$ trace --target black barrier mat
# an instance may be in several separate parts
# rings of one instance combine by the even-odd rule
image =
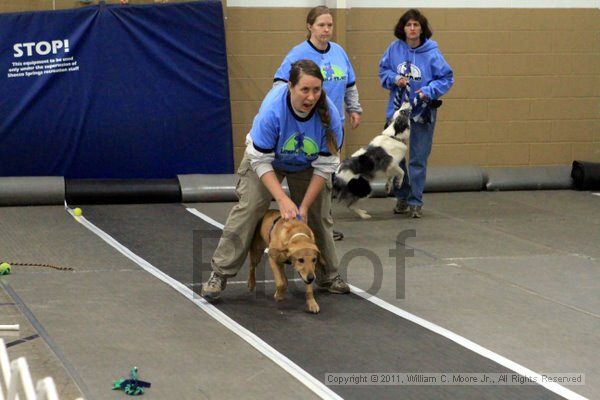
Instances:
[[[321,308],[321,314],[315,315],[304,313],[304,295],[302,285],[292,281],[285,301],[277,303],[273,300],[274,284],[259,285],[256,292],[250,294],[244,285],[230,282],[216,307],[256,335],[319,380],[327,384],[326,374],[347,373],[394,373],[413,374],[419,385],[398,384],[396,375],[386,375],[392,384],[366,385],[329,385],[330,389],[347,399],[535,399],[552,399],[560,397],[538,385],[434,385],[423,382],[424,377],[437,373],[446,374],[447,380],[462,379],[464,374],[484,374],[506,373],[509,381],[518,376],[502,366],[418,325],[397,316],[355,295],[334,295],[321,291],[316,292],[316,299]],[[219,230],[188,212],[180,205],[131,205],[87,206],[84,210],[84,216],[133,252],[174,278],[185,284],[200,283],[199,273],[203,264],[207,264],[217,241]],[[257,272],[257,279],[272,279],[270,271],[265,274],[264,269]],[[245,266],[234,280],[243,281],[248,276]],[[196,273],[192,271],[196,252]],[[199,291],[197,284],[193,290]]]

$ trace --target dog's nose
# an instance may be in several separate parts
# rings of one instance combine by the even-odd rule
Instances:
[[[308,284],[312,283],[314,281],[315,277],[316,276],[312,273],[309,273],[307,276],[306,280]]]

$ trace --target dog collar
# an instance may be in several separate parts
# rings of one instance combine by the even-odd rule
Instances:
[[[300,232],[296,233],[290,237],[289,241],[291,242],[295,237],[300,236],[304,236],[310,239],[310,236],[304,233]]]
[[[395,136],[391,136],[391,138],[402,143],[406,144],[409,142],[405,139],[403,139],[396,137],[398,136],[393,135]]]

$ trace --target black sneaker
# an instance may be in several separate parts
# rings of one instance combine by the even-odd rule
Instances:
[[[402,200],[398,199],[395,207],[393,211],[396,214],[403,214],[407,212],[409,206],[405,200]]]
[[[215,301],[219,299],[222,291],[226,288],[227,278],[219,275],[212,271],[210,278],[206,281],[208,282],[203,283],[201,291],[201,296],[205,298],[209,302]]]
[[[334,241],[339,241],[343,239],[344,238],[344,234],[343,233],[339,231],[333,230],[333,237]]]

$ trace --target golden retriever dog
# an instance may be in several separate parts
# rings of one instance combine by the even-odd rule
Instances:
[[[274,297],[276,301],[283,301],[288,282],[284,272],[284,264],[290,263],[306,285],[306,312],[318,314],[320,309],[314,298],[312,283],[315,278],[315,270],[319,262],[320,252],[316,246],[313,231],[302,221],[297,219],[286,221],[281,218],[279,211],[275,210],[268,210],[256,230],[250,250],[250,267],[248,279],[248,288],[252,291],[256,287],[255,269],[260,261],[265,249],[268,248],[268,261],[273,273],[276,289]]]

